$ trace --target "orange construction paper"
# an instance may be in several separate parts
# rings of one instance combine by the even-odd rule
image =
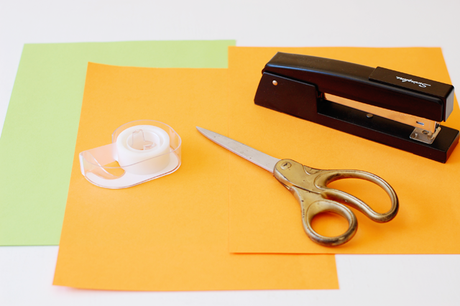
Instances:
[[[197,125],[226,133],[228,126],[227,69],[158,69],[109,66],[89,63],[71,180],[55,274],[54,284],[79,288],[113,290],[155,291],[275,289],[337,289],[338,283],[334,255],[247,255],[229,254],[228,247],[229,152],[217,147],[196,130]],[[81,173],[78,158],[78,152],[111,143],[111,134],[119,125],[138,119],[153,119],[170,124],[182,138],[182,165],[176,173],[128,189],[110,190],[97,187],[86,181]]]
[[[359,212],[355,211],[359,224],[357,234],[350,242],[339,247],[331,248],[320,246],[309,240],[302,227],[300,207],[293,195],[266,171],[237,156],[230,156],[230,251],[240,253],[317,253],[352,254],[460,254],[460,206],[458,202],[458,192],[460,168],[460,147],[456,148],[447,163],[443,164],[314,123],[255,105],[254,98],[263,67],[277,51],[312,55],[358,63],[373,67],[380,66],[443,82],[450,83],[448,72],[440,48],[273,48],[229,47],[230,84],[229,88],[231,113],[229,136],[277,158],[291,158],[312,167],[326,169],[359,169],[372,172],[384,178],[394,187],[400,199],[400,210],[395,219],[388,223],[379,224],[372,221]],[[357,195],[381,212],[388,210],[390,203],[385,193],[373,184],[356,180],[334,182],[333,186]],[[324,234],[340,234],[347,225],[343,219],[336,225],[332,216],[325,216],[315,221],[315,228]],[[455,109],[444,125],[460,129],[459,105],[455,101]]]

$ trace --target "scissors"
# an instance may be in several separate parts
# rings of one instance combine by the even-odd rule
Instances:
[[[355,234],[357,230],[357,220],[355,215],[344,203],[360,211],[375,222],[383,223],[392,220],[397,214],[399,207],[399,202],[395,191],[385,180],[376,175],[369,172],[358,170],[325,170],[308,167],[290,159],[278,159],[257,150],[227,137],[197,126],[198,131],[207,138],[230,151],[272,173],[276,179],[290,191],[298,201],[301,207],[303,227],[309,238],[316,243],[325,246],[337,246],[348,242]],[[352,195],[342,191],[327,187],[328,184],[334,181],[349,178],[355,178],[367,180],[383,188],[391,200],[391,209],[385,213],[378,213],[363,201]],[[348,229],[340,236],[329,237],[318,234],[312,227],[312,221],[315,216],[327,212],[335,213],[345,218],[348,222]]]

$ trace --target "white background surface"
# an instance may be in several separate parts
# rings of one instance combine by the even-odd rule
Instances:
[[[238,46],[351,46],[374,47],[442,47],[453,85],[460,89],[460,0],[415,1],[349,1],[267,0],[263,1],[239,0],[228,1],[208,0],[181,1],[115,0],[82,0],[74,1],[52,0],[0,0],[0,125],[2,127],[24,43],[97,42],[101,41],[236,39]],[[460,305],[460,255],[336,255],[341,290],[193,292],[118,292],[78,290],[51,285],[58,247],[0,247],[0,306],[19,305],[387,305]]]

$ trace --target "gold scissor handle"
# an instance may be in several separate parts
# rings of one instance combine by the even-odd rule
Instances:
[[[321,199],[306,205],[301,205],[302,211],[302,221],[304,229],[310,239],[318,244],[326,246],[337,246],[348,242],[356,233],[358,226],[357,220],[355,214],[346,206],[338,202],[326,199]],[[329,237],[321,235],[314,230],[312,226],[312,220],[317,215],[326,212],[330,212],[335,213],[345,218],[348,222],[348,227],[346,231],[339,236]],[[306,191],[299,189],[295,193],[305,193]]]
[[[379,222],[387,222],[393,219],[397,214],[399,207],[399,202],[395,191],[387,182],[378,176],[368,172],[357,170],[323,170],[311,168],[289,159],[285,159],[278,162],[275,167],[274,172],[275,177],[288,189],[292,192],[301,205],[303,225],[307,235],[315,242],[327,246],[336,246],[347,242],[353,237],[357,229],[357,221],[355,216],[350,209],[338,201],[342,202],[360,211],[374,221]],[[383,188],[390,198],[391,202],[391,207],[388,212],[381,214],[375,211],[363,201],[352,195],[345,192],[327,187],[328,184],[335,180],[353,178],[363,179],[374,183]],[[327,237],[319,234],[312,228],[311,223],[314,217],[322,212],[333,212],[345,218],[348,222],[348,228],[346,232],[341,235],[333,237]]]
[[[320,170],[317,174],[314,184],[317,189],[322,191],[323,197],[337,201],[341,201],[350,206],[360,211],[372,220],[381,223],[387,222],[393,219],[397,214],[399,207],[399,201],[396,193],[390,184],[380,177],[372,173],[359,170]],[[386,213],[379,213],[374,210],[364,202],[358,198],[350,194],[340,190],[329,188],[326,186],[330,183],[334,181],[349,178],[354,178],[361,179],[372,182],[382,188],[390,198],[391,202],[391,207]]]

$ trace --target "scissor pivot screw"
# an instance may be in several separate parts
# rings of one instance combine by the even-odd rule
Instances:
[[[272,83],[275,87],[276,86],[278,85],[278,82],[275,80],[273,80]]]
[[[281,164],[281,169],[285,170],[286,169],[290,168],[292,166],[290,162],[285,162]]]

